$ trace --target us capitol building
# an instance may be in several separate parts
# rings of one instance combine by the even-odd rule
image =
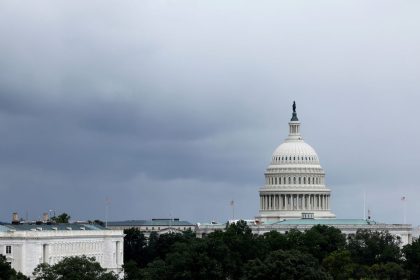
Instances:
[[[344,234],[349,235],[355,234],[358,229],[366,229],[374,231],[387,231],[397,236],[401,241],[401,246],[412,242],[412,226],[408,224],[391,224],[379,223],[370,219],[337,219],[331,209],[331,190],[325,185],[325,173],[321,165],[317,154],[311,146],[304,142],[300,132],[300,123],[296,111],[296,105],[294,101],[292,117],[289,123],[289,134],[285,141],[275,149],[265,173],[265,183],[259,190],[259,201],[260,207],[258,216],[254,219],[246,220],[254,234],[262,234],[274,230],[286,234],[290,229],[306,230],[317,224],[333,226],[341,230]],[[197,223],[196,232],[197,236],[201,237],[216,230],[225,230],[226,224],[214,223]]]
[[[317,155],[314,149],[304,141],[300,133],[300,123],[297,116],[295,103],[293,103],[293,114],[289,124],[289,134],[284,143],[277,147],[272,156],[270,164],[265,173],[265,184],[260,190],[260,215],[257,219],[263,222],[267,222],[278,221],[282,219],[305,218],[336,218],[330,209],[331,191],[325,185],[325,173],[321,166]]]

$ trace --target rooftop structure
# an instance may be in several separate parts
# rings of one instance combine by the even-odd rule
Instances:
[[[175,232],[181,233],[188,230],[195,231],[196,225],[191,223],[187,221],[181,220],[178,218],[162,218],[164,219],[141,220],[114,221],[108,222],[108,228],[115,229],[125,230],[126,229],[134,228],[138,229],[147,237],[153,232],[160,234]]]

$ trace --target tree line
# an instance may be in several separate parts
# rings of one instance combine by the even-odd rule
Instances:
[[[213,232],[202,238],[196,238],[194,232],[174,233],[159,235],[152,233],[148,239],[138,230],[133,228],[125,231],[124,253],[125,257],[125,280],[141,279],[146,280],[186,280],[191,279],[215,280],[219,279],[244,280],[298,279],[420,279],[420,244],[418,240],[401,248],[401,242],[399,238],[386,232],[379,232],[367,230],[358,230],[354,235],[346,236],[337,228],[321,225],[317,225],[306,231],[291,230],[284,234],[274,231],[261,235],[252,234],[251,230],[243,220],[227,226],[226,230]]]

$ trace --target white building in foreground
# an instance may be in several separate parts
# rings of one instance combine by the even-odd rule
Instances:
[[[275,149],[265,173],[265,183],[259,190],[260,207],[258,216],[251,222],[247,222],[254,234],[262,234],[274,230],[285,234],[292,229],[306,230],[318,224],[336,227],[348,236],[354,234],[360,229],[365,229],[373,231],[387,231],[400,239],[402,245],[412,243],[413,231],[411,224],[389,224],[379,223],[369,219],[337,219],[331,210],[331,190],[325,185],[325,173],[320,164],[318,156],[314,149],[304,141],[300,133],[300,123],[297,116],[295,103],[294,102],[292,118],[289,123],[289,134],[285,141]],[[227,224],[207,223],[209,224],[197,224],[196,234],[199,238],[217,230],[224,230]],[[420,234],[415,233],[414,238]]]
[[[19,224],[0,224],[0,254],[6,256],[7,260],[16,271],[22,272],[26,276],[31,277],[36,266],[42,263],[54,264],[66,257],[84,255],[88,257],[93,257],[100,263],[103,268],[118,274],[122,272],[123,258],[123,249],[124,235],[122,230],[113,230],[107,229],[95,224],[49,224],[45,223],[33,224]]]

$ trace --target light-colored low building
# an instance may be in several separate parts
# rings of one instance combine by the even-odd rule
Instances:
[[[392,224],[378,223],[372,220],[356,219],[303,219],[290,219],[272,223],[259,223],[259,221],[247,222],[248,225],[254,234],[264,234],[271,231],[275,231],[286,234],[293,229],[304,231],[309,229],[316,225],[321,225],[332,226],[338,229],[347,236],[350,236],[356,233],[358,229],[363,229],[382,232],[386,231],[397,237],[401,242],[401,246],[411,243],[413,238],[412,233],[412,228],[410,224]],[[203,237],[214,231],[224,231],[228,223],[223,224],[221,223],[205,223],[203,224],[198,224],[196,231],[197,237]]]
[[[104,268],[119,274],[122,272],[123,259],[123,248],[124,236],[123,231],[107,229],[95,224],[59,224],[35,223],[31,224],[27,223],[18,223],[16,224],[0,224],[0,254],[4,255],[13,268],[27,276],[31,277],[36,266],[42,263],[47,263],[52,265],[67,257],[84,255],[88,257],[94,257],[100,264]]]
[[[162,218],[164,219],[141,220],[114,221],[107,223],[107,227],[111,229],[116,229],[123,230],[132,228],[136,228],[141,232],[148,238],[152,232],[156,232],[158,235],[168,233],[181,233],[185,231],[190,230],[194,232],[196,225],[191,223],[187,221],[180,220],[179,218]]]

